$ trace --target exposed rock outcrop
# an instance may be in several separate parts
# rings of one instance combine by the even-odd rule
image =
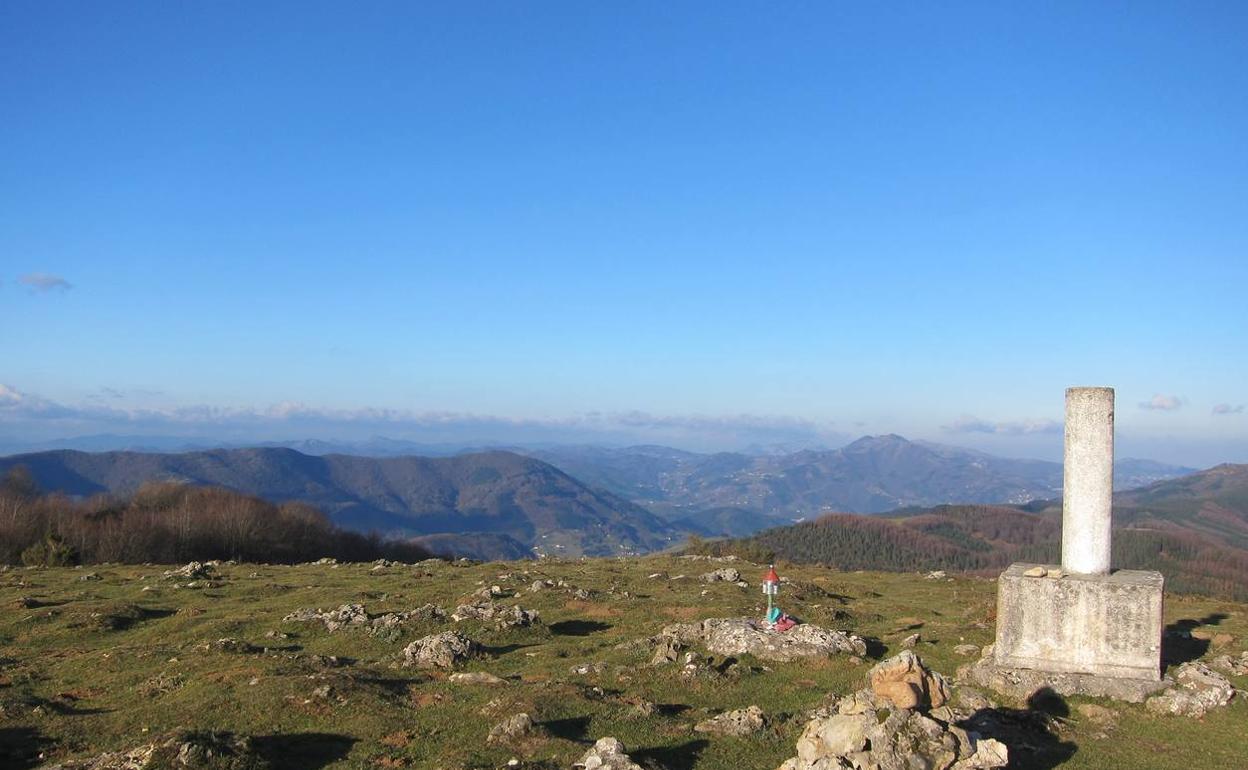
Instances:
[[[948,685],[940,674],[930,671],[914,652],[908,650],[879,663],[867,673],[871,689],[876,696],[893,706],[901,709],[934,708],[942,706],[948,699]]]
[[[636,763],[626,754],[623,746],[618,740],[612,737],[605,737],[598,740],[572,767],[582,770],[647,770],[643,766]]]
[[[451,619],[456,622],[472,619],[492,622],[500,628],[525,627],[542,623],[538,611],[525,609],[517,605],[507,606],[488,601],[478,601],[471,604],[459,605],[451,615]]]
[[[726,712],[697,723],[693,728],[696,732],[739,737],[752,734],[766,728],[767,720],[759,706],[752,705],[746,708]]]
[[[457,632],[449,631],[424,637],[411,643],[402,650],[405,665],[432,668],[450,668],[462,661],[480,654],[481,649],[478,643]]]
[[[1211,709],[1227,705],[1235,694],[1235,689],[1227,679],[1201,663],[1193,661],[1181,664],[1173,675],[1175,685],[1162,693],[1149,698],[1146,703],[1146,708],[1154,713],[1171,714],[1196,718],[1201,718]]]
[[[492,728],[487,737],[487,743],[496,744],[511,744],[533,735],[538,729],[536,724],[529,714],[521,712],[509,717]]]
[[[781,765],[779,770],[911,770],[918,767],[927,770],[985,770],[1003,767],[1008,763],[1008,749],[997,740],[982,737],[935,716],[915,710],[895,707],[868,688],[840,699],[834,707],[817,713],[807,724],[797,743],[797,755]]]
[[[765,660],[785,662],[812,657],[825,657],[839,653],[866,655],[866,642],[854,635],[809,624],[800,624],[785,632],[776,632],[749,618],[712,618],[700,622],[671,624],[661,631],[660,637],[675,638],[684,644],[703,644],[709,652],[722,655],[738,655],[748,653]]]
[[[124,751],[104,753],[88,759],[72,760],[53,766],[48,770],[148,770],[152,768],[178,768],[188,770],[267,770],[269,763],[256,752],[250,738],[226,732],[197,732],[179,733],[167,738]]]

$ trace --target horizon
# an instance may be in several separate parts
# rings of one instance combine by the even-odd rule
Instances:
[[[219,441],[359,441],[375,435],[433,444],[657,444],[695,451],[837,447],[864,435],[895,434],[1010,457],[1061,460],[1063,389],[1081,383],[1116,387],[1119,455],[1195,467],[1248,462],[1248,318],[1241,293],[1248,277],[1248,71],[1242,64],[1248,12],[1244,5],[1012,8],[977,2],[953,8],[840,8],[484,6],[474,8],[334,7],[282,3],[204,6],[13,4],[0,9],[0,87],[14,106],[0,134],[0,447],[111,433]]]

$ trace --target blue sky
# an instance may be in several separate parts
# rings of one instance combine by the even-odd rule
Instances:
[[[1199,464],[1248,459],[1248,98],[1248,7],[1241,3],[900,4],[889,9],[827,4],[512,3],[434,4],[10,2],[0,7],[0,425],[10,442],[100,432],[329,438],[381,434],[413,438],[657,440],[700,448],[731,448],[758,440],[835,444],[862,433],[893,432],[1022,456],[1059,456],[1063,387],[1098,383],[1117,387],[1120,448],[1134,454]]]

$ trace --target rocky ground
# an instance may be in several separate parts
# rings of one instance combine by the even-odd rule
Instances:
[[[0,767],[99,770],[154,768],[623,768],[804,770],[934,768],[1149,768],[1248,767],[1248,705],[1241,690],[1248,686],[1248,607],[1206,598],[1168,596],[1166,649],[1176,687],[1141,704],[1042,693],[1022,702],[958,681],[956,673],[993,640],[994,581],[971,577],[858,573],[782,566],[781,606],[807,623],[781,636],[759,632],[747,619],[762,616],[761,565],[669,557],[558,562],[376,564],[99,566],[77,569],[3,569],[0,573]]]

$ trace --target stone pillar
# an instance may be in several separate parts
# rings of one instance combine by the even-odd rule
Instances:
[[[1073,387],[1066,390],[1062,550],[1062,566],[1067,572],[1090,575],[1104,575],[1110,571],[1114,443],[1114,389],[1106,387]]]

